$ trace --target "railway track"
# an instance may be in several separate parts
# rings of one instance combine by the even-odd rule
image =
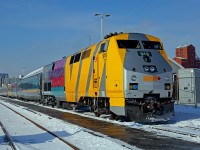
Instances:
[[[153,126],[149,128],[153,129],[163,131],[170,133],[181,135],[186,136],[195,137],[196,138],[200,138],[200,135],[198,134],[193,134],[189,133],[186,131],[177,130],[173,129],[165,128],[161,127],[163,128],[156,127],[153,127]],[[191,127],[188,126],[188,128],[184,127],[180,127],[178,128],[184,129],[188,129],[189,128],[193,130],[194,130],[198,129],[199,131],[199,128]]]
[[[18,149],[14,142],[13,141],[13,140],[9,134],[9,133],[6,129],[6,128],[2,123],[0,120],[0,125],[2,129],[3,133],[4,131],[6,142],[8,143],[12,150],[18,150]]]
[[[188,136],[200,138],[200,135],[198,134],[192,134],[185,132],[180,131],[178,130],[174,130],[168,129],[158,128],[151,126],[150,128],[159,130],[167,132],[174,133],[181,135],[186,135]],[[84,115],[89,117],[92,116],[90,117],[95,117],[94,113],[90,112],[87,112],[82,111],[78,112],[75,112],[81,114],[84,116]],[[190,129],[194,131],[200,131],[200,128],[196,127],[189,126],[185,126],[181,127],[181,126],[178,128],[185,129]],[[103,115],[102,118],[108,119],[110,118],[109,116],[111,115]],[[26,110],[33,112],[33,113],[37,113],[29,109]],[[34,102],[33,103],[34,105],[38,105],[38,103]]]
[[[17,106],[22,106],[24,110],[25,109],[34,113],[42,113],[47,115],[50,117],[60,119],[67,122],[83,127],[92,131],[91,134],[97,134],[94,132],[101,133],[104,135],[107,135],[108,137],[117,139],[129,144],[133,146],[137,146],[138,148],[145,149],[161,149],[165,150],[172,149],[181,150],[186,148],[193,149],[198,149],[200,145],[200,144],[187,141],[183,140],[180,138],[175,139],[175,138],[168,136],[160,134],[156,134],[154,133],[159,133],[159,126],[158,128],[156,132],[147,131],[138,129],[130,128],[126,126],[122,126],[117,124],[111,123],[97,119],[96,119],[89,117],[92,114],[86,114],[82,115],[72,112],[65,111],[57,109],[46,107],[39,105],[17,101],[9,99],[5,100],[10,103],[14,104]],[[168,133],[173,133],[173,131],[169,131]],[[168,129],[163,129],[165,130],[166,133]],[[156,131],[156,129],[158,127],[154,128]],[[184,133],[181,134],[184,135]],[[107,115],[106,118],[108,117]]]
[[[56,138],[57,138],[64,143],[70,147],[75,150],[79,150],[79,148],[78,148],[74,145],[73,145],[65,140],[61,137],[52,132],[46,128],[37,123],[23,115],[17,112],[11,108],[7,106],[0,102],[0,104],[9,109],[18,115],[29,121],[33,124],[37,126],[39,128],[47,132]],[[10,135],[9,134],[9,133],[0,121],[0,126],[1,126],[5,134],[7,141],[8,139],[9,144],[12,148],[14,150],[18,150],[18,149],[14,143]]]
[[[188,126],[184,126],[193,130],[200,131],[200,128],[196,127]]]

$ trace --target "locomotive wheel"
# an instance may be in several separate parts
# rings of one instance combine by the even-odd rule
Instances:
[[[100,117],[100,113],[96,112],[95,111],[95,116],[98,117]]]
[[[55,105],[56,107],[56,99],[54,98],[52,98],[50,103],[52,107],[53,109]]]

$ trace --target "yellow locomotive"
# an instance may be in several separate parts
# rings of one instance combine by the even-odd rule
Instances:
[[[108,36],[102,41],[87,48],[82,50],[77,53],[66,58],[65,71],[64,75],[65,79],[65,93],[66,101],[76,104],[77,103],[89,106],[92,111],[98,116],[103,113],[110,113],[116,116],[124,116],[131,120],[140,120],[147,119],[152,117],[169,119],[174,110],[173,101],[171,101],[172,93],[172,70],[167,56],[159,39],[150,35],[138,33],[121,33],[119,34],[115,33]]]

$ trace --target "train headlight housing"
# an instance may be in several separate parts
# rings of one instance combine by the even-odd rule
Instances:
[[[131,78],[132,81],[136,81],[137,78],[136,75],[132,75]]]
[[[150,66],[150,72],[155,72],[156,70],[155,66]]]
[[[165,90],[170,90],[171,88],[170,83],[165,83]]]
[[[145,72],[149,72],[150,69],[149,66],[145,66],[143,67]]]
[[[152,73],[157,72],[156,66],[152,65],[144,65],[143,68],[145,72],[151,72]]]
[[[138,90],[138,83],[129,83],[129,90]]]

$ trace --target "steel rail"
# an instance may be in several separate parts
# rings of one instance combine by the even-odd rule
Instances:
[[[65,140],[61,137],[60,137],[54,133],[50,131],[44,127],[40,125],[32,120],[19,113],[11,108],[0,102],[0,104],[4,106],[17,114],[22,117],[29,121],[41,129],[47,132],[53,136],[57,138],[61,141],[63,142],[75,150],[79,150],[79,148],[78,148]],[[18,149],[13,149],[16,150]]]
[[[5,127],[0,120],[0,125],[5,135],[5,137],[7,140],[7,141],[13,150],[18,150],[17,146],[14,144],[14,142],[8,132]]]

